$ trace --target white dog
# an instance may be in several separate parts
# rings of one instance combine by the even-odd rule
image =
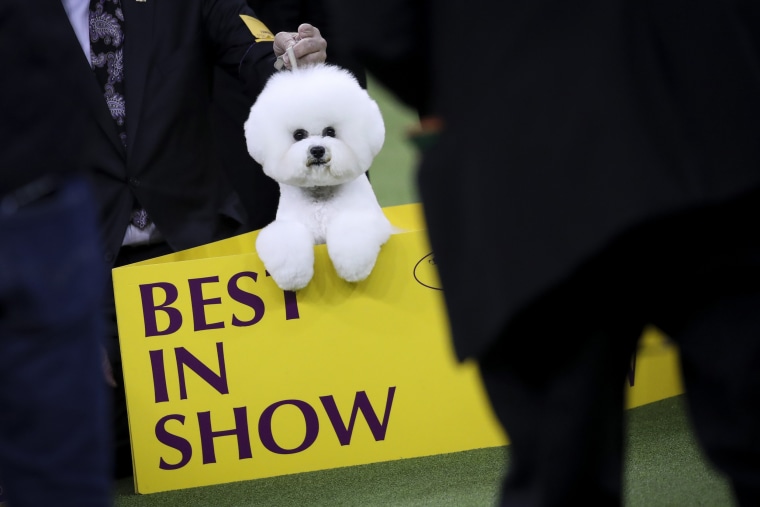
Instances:
[[[365,280],[373,269],[381,247],[389,238],[393,228],[382,211],[366,174],[372,162],[384,143],[385,127],[378,105],[347,70],[332,65],[321,64],[277,73],[271,77],[252,107],[244,128],[249,153],[280,186],[280,199],[275,220],[260,231],[256,243],[256,249],[267,270],[282,290],[297,290],[307,286],[314,274],[314,245],[326,244],[329,257],[339,277],[350,282]]]

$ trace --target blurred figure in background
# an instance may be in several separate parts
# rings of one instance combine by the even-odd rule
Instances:
[[[81,106],[83,85],[69,69],[85,59],[60,0],[3,0],[0,4],[0,212],[0,479],[9,507],[44,506],[101,507],[111,505],[111,456],[109,392],[103,374],[104,323],[101,305],[106,289],[93,197],[78,162],[85,109]]]
[[[741,0],[587,0],[572,3],[559,0],[457,2],[397,0],[358,5],[350,0],[331,0],[334,25],[369,72],[421,113],[419,191],[443,287],[457,355],[478,360],[489,398],[510,439],[510,466],[501,491],[501,506],[619,505],[622,501],[624,379],[644,326],[657,325],[679,345],[686,396],[695,432],[709,459],[729,480],[740,506],[760,506],[760,235],[757,230],[760,219],[760,3]]]

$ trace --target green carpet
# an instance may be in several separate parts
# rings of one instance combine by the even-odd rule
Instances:
[[[146,495],[134,495],[131,479],[118,480],[115,507],[158,507],[181,506],[248,507],[360,506],[364,507],[417,506],[445,507],[490,506],[495,502],[500,480],[508,462],[508,448],[500,447],[336,469]],[[686,507],[699,506],[720,507],[733,505],[726,482],[708,467],[694,441],[684,410],[684,396],[678,396],[629,410],[627,431],[629,445],[625,467],[625,505],[632,507]]]
[[[336,469],[146,495],[134,495],[132,479],[117,481],[115,495],[115,507],[254,507],[328,507],[348,506],[367,507],[416,506],[447,507],[492,506],[496,500],[500,481],[508,461],[508,447],[475,450],[451,454]],[[689,507],[698,506],[721,507],[732,505],[726,483],[706,465],[695,443],[684,413],[684,398],[680,396],[629,410],[627,431],[629,446],[625,467],[625,505],[632,507]],[[386,122],[386,143],[370,170],[371,181],[382,206],[390,206],[418,201],[414,181],[415,151],[405,138],[406,132],[417,120],[414,114],[394,101],[386,91],[370,80],[369,90],[378,101]]]
[[[626,505],[646,507],[669,506],[699,506],[720,507],[733,505],[727,482],[708,465],[696,443],[685,410],[685,400],[682,395],[634,409],[629,411],[628,450],[625,467],[626,475]]]

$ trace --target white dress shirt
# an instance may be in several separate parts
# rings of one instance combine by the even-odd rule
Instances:
[[[89,0],[62,0],[63,6],[68,16],[70,22],[73,28],[81,46],[88,60],[91,64],[89,32]]]

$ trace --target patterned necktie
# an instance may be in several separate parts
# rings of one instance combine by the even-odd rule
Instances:
[[[124,40],[123,24],[124,18],[121,7],[120,0],[90,0],[90,9],[89,26],[91,49],[91,58],[93,69],[104,90],[105,99],[112,116],[116,123],[122,143],[126,148],[126,112],[124,92],[123,88],[124,82],[123,50]]]
[[[122,144],[126,147],[127,143],[126,132],[126,109],[124,91],[124,73],[123,56],[124,34],[123,28],[124,18],[120,0],[90,0],[90,8],[89,27],[91,47],[91,59],[94,72],[104,90],[104,96],[108,107],[117,127]],[[145,210],[139,208],[134,210],[130,218],[130,223],[142,230],[146,228],[150,221]]]
[[[145,229],[150,222],[146,210],[142,209],[135,209],[132,213],[130,218],[130,222],[135,226],[142,230]]]

